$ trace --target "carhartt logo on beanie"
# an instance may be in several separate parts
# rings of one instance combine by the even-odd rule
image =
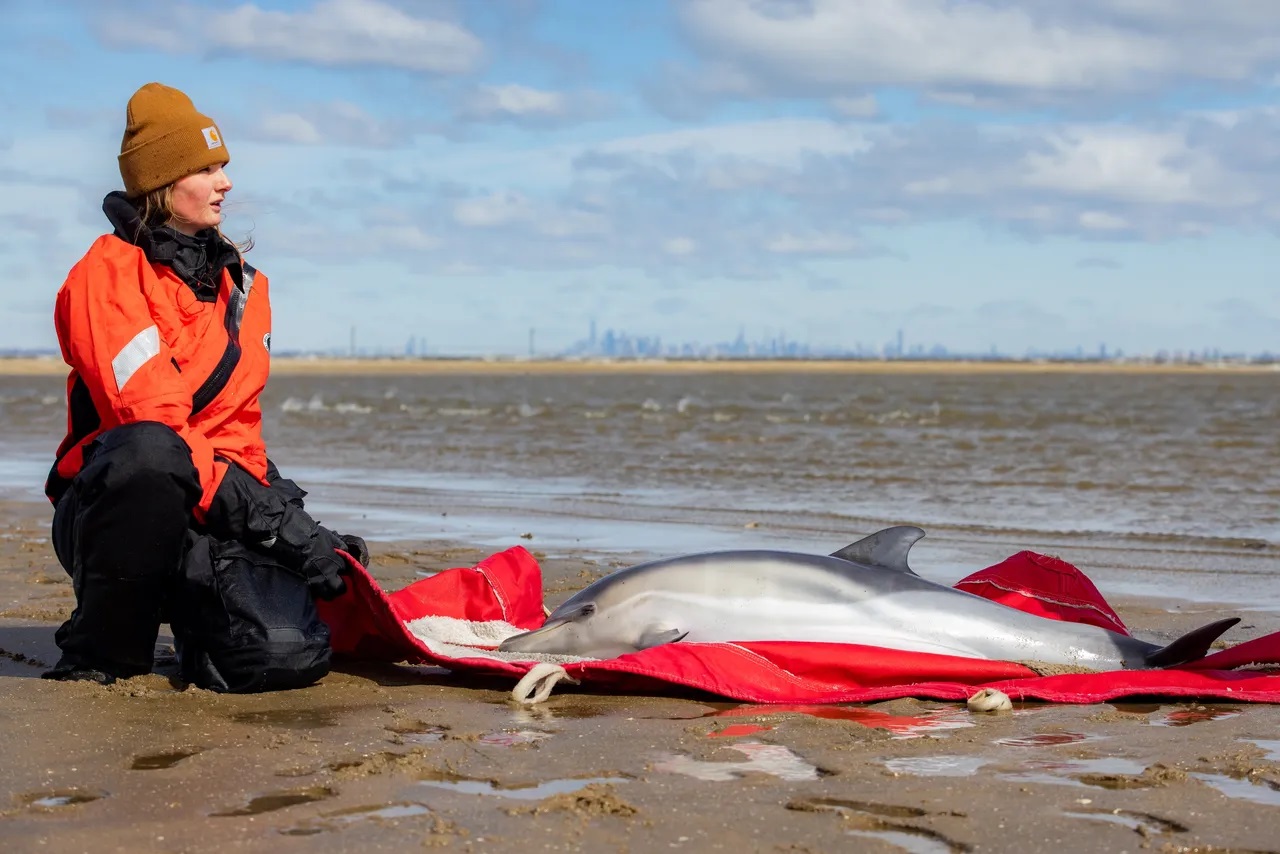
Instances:
[[[179,90],[157,83],[148,83],[139,89],[128,102],[126,127],[119,157],[119,165],[127,196],[135,198],[212,165],[229,163],[229,156],[216,122],[196,110],[190,98]]]

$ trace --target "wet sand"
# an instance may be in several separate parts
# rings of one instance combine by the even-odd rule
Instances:
[[[6,729],[0,748],[0,844],[6,851],[401,851],[440,847],[462,850],[775,851],[1275,851],[1280,815],[1280,707],[1218,704],[1023,705],[1011,713],[972,715],[956,704],[903,700],[872,705],[783,709],[727,703],[701,696],[624,697],[562,692],[533,710],[508,703],[508,683],[459,679],[435,668],[348,665],[311,689],[267,695],[227,696],[174,686],[162,652],[157,674],[108,686],[51,683],[35,677],[57,657],[52,632],[69,611],[73,593],[46,540],[48,509],[36,503],[0,502],[0,717]],[[433,570],[472,564],[493,549],[433,542],[374,544],[373,571],[386,588],[396,589]],[[1213,606],[1169,607],[1167,602],[1111,598],[1139,635],[1165,638],[1205,621]],[[613,558],[559,553],[543,562],[550,605],[609,570]],[[1229,637],[1239,640],[1280,629],[1280,614],[1254,611]]]

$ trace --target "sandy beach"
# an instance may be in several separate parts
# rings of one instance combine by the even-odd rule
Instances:
[[[172,679],[165,635],[159,640],[157,673],[104,688],[35,678],[57,657],[52,635],[74,600],[46,539],[47,507],[12,500],[0,506],[0,717],[5,723],[0,841],[8,851],[400,851],[442,847],[460,850],[775,851],[1090,851],[1233,852],[1276,851],[1274,830],[1280,817],[1280,709],[1268,706],[1148,702],[1083,706],[1023,705],[1008,713],[975,716],[957,704],[903,700],[865,706],[778,708],[732,704],[708,697],[603,696],[562,691],[532,710],[509,702],[510,684],[462,679],[433,668],[347,663],[312,689],[267,695],[230,696],[183,688]],[[491,550],[435,541],[375,544],[372,569],[385,588],[398,589],[427,571],[471,565]],[[1112,599],[1136,633],[1157,640],[1203,622],[1214,606],[1174,607],[1152,600]],[[594,558],[562,554],[543,561],[548,602],[554,604],[612,567]],[[1280,614],[1251,612],[1230,637],[1242,639],[1280,628]]]

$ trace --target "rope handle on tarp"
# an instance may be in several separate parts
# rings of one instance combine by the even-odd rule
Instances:
[[[562,681],[575,685],[580,684],[578,680],[570,676],[562,666],[553,663],[541,662],[534,665],[516,685],[512,691],[512,699],[523,705],[535,705],[548,699],[557,684]]]

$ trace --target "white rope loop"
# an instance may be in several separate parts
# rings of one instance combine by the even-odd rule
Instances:
[[[541,662],[534,665],[516,685],[512,691],[512,699],[523,705],[533,705],[543,702],[549,698],[556,684],[564,680],[576,686],[580,682],[569,676],[566,670],[560,665],[545,662]]]

